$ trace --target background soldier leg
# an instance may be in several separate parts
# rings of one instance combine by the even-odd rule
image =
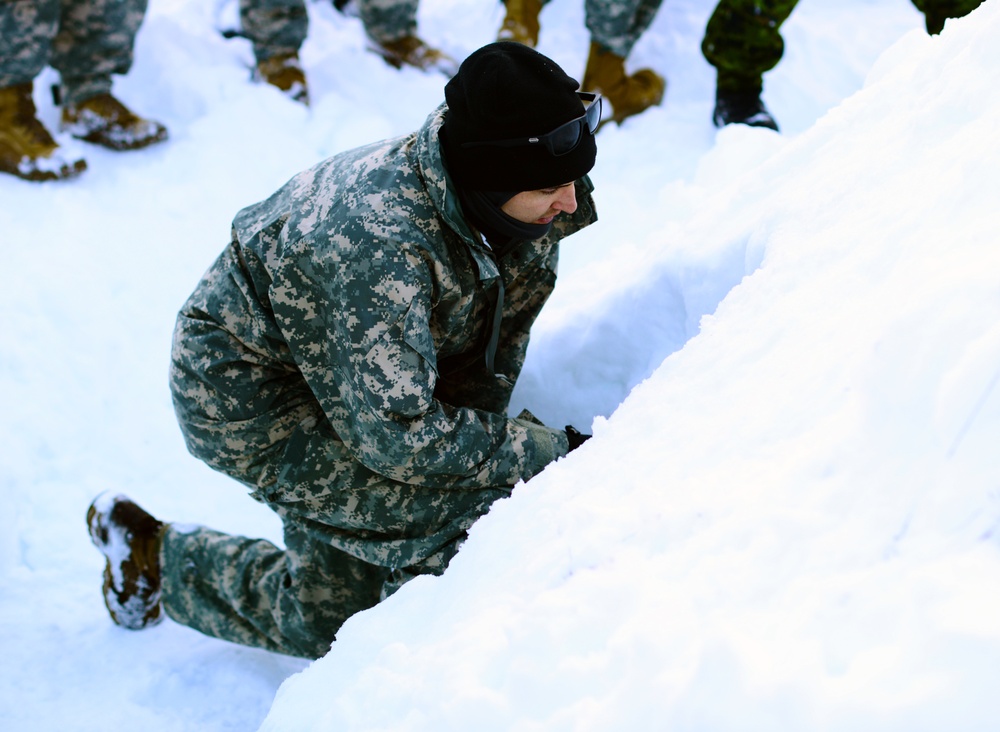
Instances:
[[[925,15],[925,23],[928,34],[939,34],[943,29],[945,22],[948,18],[964,17],[981,5],[983,0],[913,0],[914,5]]]
[[[776,66],[783,54],[783,40],[779,33],[780,27],[795,7],[797,0],[721,0],[709,20],[702,46],[704,57],[717,69],[716,108],[713,119],[717,127],[732,123],[741,123],[777,129],[777,125],[760,100],[763,74]]]
[[[539,16],[542,9],[549,0],[504,0],[505,10],[505,17],[498,32],[497,41],[514,41],[533,48],[537,46],[540,31]]]
[[[437,70],[450,77],[457,73],[458,63],[445,53],[429,45],[417,35],[417,13],[419,0],[357,0],[359,13],[367,35],[372,43],[371,49],[380,55],[390,65],[397,68],[407,65],[423,70]]]
[[[641,69],[630,75],[625,73],[625,62],[634,45],[653,20],[662,0],[585,0],[586,25],[591,35],[590,51],[582,83],[584,91],[600,91],[610,104],[612,111],[610,119],[620,124],[627,118],[661,102],[664,94],[666,83],[663,77],[650,69]]]
[[[58,30],[59,0],[0,0],[0,171],[25,179],[38,181],[72,177],[86,169],[86,163],[81,159],[66,160],[50,133],[38,118],[33,96],[35,78],[49,62],[53,41]]]
[[[251,42],[256,61],[255,77],[274,86],[295,100],[308,104],[308,87],[298,54],[308,32],[308,14],[304,0],[240,0],[239,5],[241,27],[244,34]]]
[[[62,0],[59,30],[53,45],[52,65],[61,75],[62,127],[78,138],[117,150],[136,149],[166,139],[167,133],[161,124],[137,116],[111,94],[112,83],[111,74],[126,74],[132,65],[134,41],[146,11],[147,0]]]

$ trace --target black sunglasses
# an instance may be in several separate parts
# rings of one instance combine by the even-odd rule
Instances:
[[[467,142],[462,144],[462,149],[481,146],[510,147],[541,145],[546,148],[551,155],[558,157],[569,153],[577,148],[587,129],[592,136],[600,125],[602,110],[602,98],[600,94],[589,92],[576,92],[582,101],[589,104],[582,115],[563,124],[546,134],[529,137],[523,137],[494,141]]]

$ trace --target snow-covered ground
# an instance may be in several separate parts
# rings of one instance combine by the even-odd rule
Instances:
[[[0,297],[0,627],[0,728],[6,731],[345,730],[790,730],[993,731],[1000,716],[1000,356],[1000,157],[995,129],[1000,113],[1000,6],[993,0],[931,39],[908,0],[814,0],[800,5],[784,28],[786,58],[766,79],[765,97],[784,132],[710,126],[714,75],[697,48],[713,0],[667,0],[629,66],[651,65],[670,79],[665,105],[600,134],[595,184],[601,222],[565,243],[557,292],[538,323],[516,401],[547,421],[593,428],[595,438],[493,507],[443,577],[415,580],[385,603],[348,621],[331,653],[314,664],[209,639],[169,621],[139,634],[112,626],[100,599],[101,558],[84,531],[84,509],[102,489],[124,490],[159,517],[280,540],[276,518],[185,452],[171,409],[165,371],[175,312],[225,243],[235,211],[271,193],[293,173],[336,151],[415,129],[442,97],[443,78],[390,69],[366,49],[359,21],[339,15],[324,0],[310,4],[311,34],[302,52],[315,104],[308,110],[249,80],[250,47],[214,32],[233,11],[202,0],[153,0],[138,42],[135,68],[115,89],[133,108],[169,124],[169,144],[123,155],[81,145],[91,169],[77,181],[39,186],[0,176],[0,244],[6,276]],[[459,58],[492,39],[503,13],[492,0],[427,0],[421,10],[421,32]],[[541,50],[580,77],[587,47],[581,2],[554,0],[543,13]],[[52,129],[57,115],[43,90],[55,77],[46,71],[35,94]]]

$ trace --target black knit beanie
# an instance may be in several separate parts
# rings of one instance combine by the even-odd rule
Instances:
[[[544,134],[581,115],[585,107],[577,94],[578,82],[570,77],[552,60],[532,49],[516,42],[495,42],[480,48],[463,61],[458,72],[445,86],[445,98],[448,108],[441,134],[446,166],[457,184],[476,190],[499,191],[529,191],[573,182],[590,171],[596,159],[596,140],[586,132],[575,149],[563,156],[553,156],[542,146],[497,147],[490,146],[462,147],[462,143],[509,139]]]

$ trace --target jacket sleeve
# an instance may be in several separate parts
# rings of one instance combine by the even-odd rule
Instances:
[[[271,284],[270,298],[276,319],[305,378],[338,436],[356,459],[376,473],[401,482],[459,488],[512,485],[529,478],[569,449],[564,432],[485,410],[450,406],[434,399],[437,365],[430,318],[436,283],[434,273],[436,265],[411,246],[373,247],[367,257],[344,256],[344,249],[326,246],[321,254],[303,241],[289,249]]]

